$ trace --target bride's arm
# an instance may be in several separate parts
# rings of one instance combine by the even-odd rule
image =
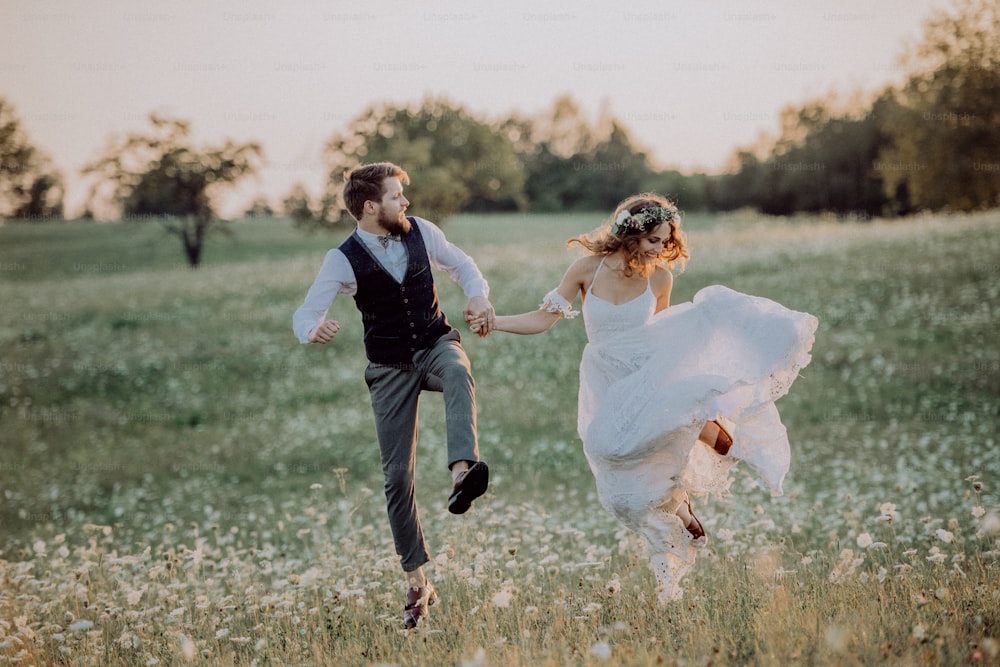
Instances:
[[[515,315],[496,315],[494,330],[523,335],[539,334],[548,330],[561,318],[574,318],[579,312],[572,309],[572,303],[577,294],[581,292],[583,283],[581,277],[586,274],[585,264],[581,259],[572,264],[564,275],[559,287],[547,294],[537,310]]]
[[[499,331],[516,334],[529,335],[542,333],[550,329],[561,316],[560,313],[540,309],[534,311],[513,315],[496,315],[494,331]]]

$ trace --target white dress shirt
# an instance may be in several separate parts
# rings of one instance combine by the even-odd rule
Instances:
[[[307,293],[304,301],[293,316],[293,330],[300,343],[308,343],[310,336],[317,326],[323,322],[334,299],[339,294],[353,296],[357,291],[357,280],[349,260],[339,249],[334,248],[327,253],[317,276]],[[447,240],[442,231],[433,223],[418,217],[413,218],[420,228],[431,266],[443,270],[461,287],[468,298],[479,296],[489,298],[489,286],[471,257]],[[408,260],[403,242],[391,241],[385,249],[378,240],[378,236],[357,228],[357,233],[360,239],[395,280],[402,283]]]

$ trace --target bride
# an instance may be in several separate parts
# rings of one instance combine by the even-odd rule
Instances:
[[[683,597],[678,582],[692,568],[697,551],[706,544],[706,534],[692,507],[691,494],[722,494],[729,488],[729,468],[742,459],[774,494],[779,496],[790,461],[789,443],[773,401],[786,393],[799,372],[807,363],[818,320],[809,314],[792,311],[768,299],[745,295],[721,286],[704,287],[690,302],[670,307],[673,268],[689,258],[679,214],[672,202],[656,194],[641,194],[620,202],[612,218],[595,233],[569,240],[590,252],[570,265],[558,287],[547,294],[537,311],[496,317],[495,322],[471,318],[469,325],[482,336],[493,330],[525,335],[546,332],[558,319],[576,317],[572,304],[579,293],[588,341],[581,359],[577,427],[602,505],[628,527],[645,537],[662,604]]]

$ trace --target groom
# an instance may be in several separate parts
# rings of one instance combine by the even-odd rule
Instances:
[[[441,268],[460,285],[469,299],[464,312],[465,319],[483,318],[491,331],[495,313],[488,299],[489,287],[472,258],[447,241],[440,229],[423,218],[404,216],[409,203],[402,191],[410,178],[399,166],[386,162],[361,166],[348,173],[343,192],[344,203],[357,222],[357,229],[337,248],[329,251],[316,278],[293,318],[293,330],[301,343],[329,343],[339,330],[340,322],[325,317],[336,294],[352,295],[364,322],[364,345],[369,363],[364,376],[370,392],[381,456],[389,521],[398,555],[409,580],[403,626],[416,628],[437,598],[421,567],[430,560],[417,512],[414,480],[418,401],[421,390],[441,391],[444,395],[448,457],[453,485],[447,508],[454,514],[463,514],[488,487],[488,466],[478,458],[474,379],[458,332],[450,326],[440,307],[430,267]]]

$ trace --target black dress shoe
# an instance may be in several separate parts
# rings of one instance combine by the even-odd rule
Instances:
[[[459,476],[454,485],[448,503],[448,510],[454,514],[463,514],[468,510],[474,500],[484,494],[488,487],[489,473],[487,464],[481,460],[473,464],[470,468]]]
[[[426,582],[424,587],[411,587],[407,589],[406,604],[404,611],[404,628],[409,629],[417,627],[422,620],[428,615],[428,607],[437,601],[437,595],[430,583]]]

